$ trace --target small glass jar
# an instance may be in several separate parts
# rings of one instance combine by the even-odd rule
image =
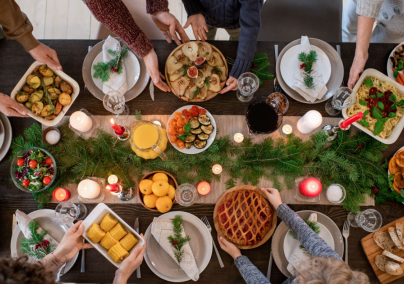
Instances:
[[[182,184],[176,189],[175,194],[175,198],[178,204],[185,207],[190,206],[195,203],[198,197],[198,193],[196,189],[193,185],[185,183],[186,184]]]
[[[343,202],[346,196],[346,191],[344,187],[342,185],[338,184],[332,184],[327,188],[326,192],[326,196],[328,201],[335,204],[339,204]],[[331,193],[332,187],[339,187],[341,189],[342,193],[342,197],[338,200],[334,200],[330,199],[329,194]]]

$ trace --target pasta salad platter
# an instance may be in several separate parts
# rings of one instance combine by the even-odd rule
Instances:
[[[385,144],[392,144],[397,140],[404,127],[404,121],[402,118],[404,114],[404,87],[382,73],[374,69],[368,69],[364,71],[353,89],[356,94],[356,102],[351,108],[344,109],[342,113],[344,118],[346,119],[360,112],[364,114],[362,120],[354,122],[355,126],[369,135],[373,136],[376,139]]]

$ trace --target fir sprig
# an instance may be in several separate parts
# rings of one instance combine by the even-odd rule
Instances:
[[[168,239],[169,241],[172,245],[174,249],[174,254],[177,261],[179,263],[182,261],[184,252],[182,249],[183,245],[190,241],[190,236],[182,237],[182,215],[176,215],[172,221],[173,227],[174,237],[169,235]]]
[[[38,260],[43,258],[50,253],[55,249],[54,245],[50,241],[48,246],[39,246],[35,249],[34,245],[38,245],[42,243],[44,237],[47,233],[47,231],[42,229],[40,233],[37,232],[39,228],[39,224],[37,220],[33,220],[29,222],[28,227],[31,234],[31,238],[21,238],[21,252],[25,253],[25,254]]]
[[[311,74],[313,70],[312,68],[314,63],[317,61],[317,55],[316,51],[312,50],[307,54],[303,52],[298,55],[298,58],[300,62],[302,62],[301,68],[302,68],[304,72],[304,75],[303,79],[305,84],[307,88],[311,89],[315,88],[314,80]]]
[[[95,71],[93,75],[94,78],[98,78],[102,80],[102,82],[106,82],[109,80],[111,71],[112,72],[116,72],[121,75],[122,71],[123,58],[126,57],[127,53],[129,49],[126,45],[123,47],[121,49],[119,44],[118,49],[120,49],[115,51],[110,49],[109,48],[108,53],[116,57],[107,62],[98,62],[95,66],[94,64],[93,68]]]

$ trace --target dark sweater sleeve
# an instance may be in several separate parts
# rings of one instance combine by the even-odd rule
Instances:
[[[328,245],[323,239],[319,236],[292,210],[285,204],[281,204],[278,208],[277,213],[278,217],[282,220],[295,235],[300,242],[312,256],[325,257],[334,257],[339,260],[342,260],[340,256],[333,250]]]
[[[239,41],[238,46],[237,56],[234,64],[229,76],[231,76],[237,79],[243,73],[247,72],[252,64],[252,60],[255,54],[257,39],[258,35],[261,25],[260,16],[262,8],[263,2],[262,0],[240,0],[241,5],[240,14],[240,25],[241,29]]]
[[[203,9],[203,8],[199,0],[182,0],[183,3],[187,13],[187,17],[191,17],[190,16],[202,13]]]
[[[165,11],[169,11],[168,6],[168,0],[146,0],[146,9],[148,14],[152,14],[156,12]]]
[[[270,284],[269,280],[260,272],[256,266],[252,264],[248,258],[248,257],[244,256],[240,256],[235,259],[235,264],[247,284]]]

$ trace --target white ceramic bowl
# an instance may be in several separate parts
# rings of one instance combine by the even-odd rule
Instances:
[[[85,219],[82,224],[83,224],[85,228],[84,230],[83,237],[90,243],[106,258],[114,265],[119,268],[120,264],[114,262],[109,255],[107,250],[103,247],[102,247],[100,243],[95,243],[87,237],[87,232],[92,224],[96,223],[100,224],[101,221],[107,213],[114,215],[125,228],[125,229],[133,234],[139,241],[132,249],[130,252],[138,245],[143,245],[144,241],[142,237],[130,226],[123,220],[112,210],[104,203],[99,203]]]
[[[79,94],[80,88],[77,82],[72,78],[63,72],[61,71],[56,71],[51,68],[53,72],[61,77],[65,81],[71,85],[74,91],[70,94],[71,98],[71,102],[68,106],[64,106],[60,112],[55,119],[51,120],[47,120],[40,116],[34,115],[31,110],[27,109],[29,116],[46,126],[54,126],[58,124],[65,115]],[[27,76],[31,74],[38,65],[45,65],[39,61],[35,61],[29,68],[17,84],[11,93],[10,97],[15,100],[16,95],[22,88],[26,83]],[[23,103],[22,105],[25,107]]]
[[[393,144],[397,140],[401,133],[404,127],[404,120],[402,117],[394,128],[391,135],[388,138],[384,139],[378,136],[373,135],[373,132],[368,129],[357,122],[354,122],[353,125],[367,134],[373,137],[377,140],[385,144]],[[373,69],[366,69],[362,74],[353,89],[353,92],[357,92],[359,88],[366,79],[368,77],[377,77],[382,81],[386,81],[390,82],[395,85],[398,90],[401,94],[404,94],[404,87],[384,74],[377,70]],[[342,114],[345,119],[350,118],[347,114],[347,109],[343,109]]]

